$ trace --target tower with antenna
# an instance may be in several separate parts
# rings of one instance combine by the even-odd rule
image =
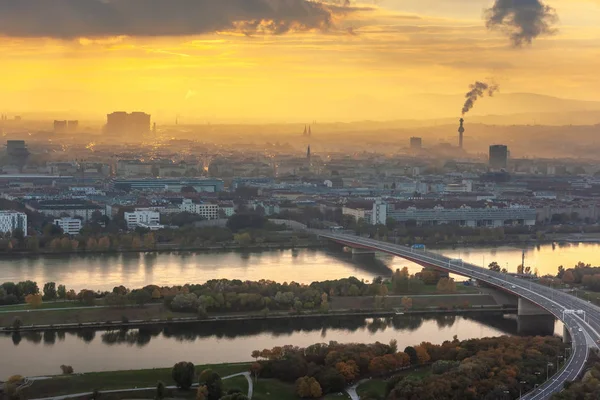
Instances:
[[[460,123],[460,125],[458,130],[459,136],[459,148],[462,149],[463,149],[463,138],[464,132],[465,130],[463,125],[464,121],[463,117],[462,119],[461,117],[459,121]]]

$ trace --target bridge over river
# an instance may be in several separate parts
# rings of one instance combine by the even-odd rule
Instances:
[[[318,236],[349,247],[386,253],[397,256],[427,267],[431,267],[459,275],[475,279],[499,290],[519,297],[519,309],[535,309],[554,316],[562,321],[571,339],[571,355],[563,367],[542,385],[521,397],[525,400],[538,400],[549,399],[553,394],[561,391],[565,382],[575,380],[582,372],[591,349],[599,349],[600,337],[600,308],[566,293],[526,280],[503,273],[491,271],[485,268],[424,250],[388,243],[373,239],[327,231],[312,231]]]

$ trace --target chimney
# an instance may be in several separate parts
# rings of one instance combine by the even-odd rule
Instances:
[[[462,117],[459,121],[460,122],[460,126],[458,130],[459,134],[459,148],[462,149],[463,149],[463,135],[465,130],[463,126],[464,120]]]

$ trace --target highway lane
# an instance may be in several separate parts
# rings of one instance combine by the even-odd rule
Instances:
[[[324,232],[314,232],[321,236],[353,247],[362,247],[392,254],[412,261],[437,267],[459,275],[470,277],[489,284],[500,289],[524,298],[547,310],[565,324],[572,338],[572,354],[565,367],[534,391],[524,395],[522,399],[533,400],[541,400],[550,398],[552,394],[559,392],[562,388],[565,382],[576,379],[583,369],[591,347],[597,348],[600,341],[600,308],[568,294],[545,286],[471,264],[465,263],[461,260],[453,259],[434,253],[356,236]],[[585,310],[585,319],[575,314],[563,314],[564,310]]]

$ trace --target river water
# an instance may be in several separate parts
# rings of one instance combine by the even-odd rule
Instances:
[[[125,331],[106,331],[84,330],[72,332],[29,332],[18,335],[0,334],[0,352],[2,359],[11,361],[0,363],[0,377],[7,377],[14,374],[29,376],[60,374],[60,364],[71,365],[76,372],[84,372],[161,367],[169,367],[179,361],[190,361],[196,364],[251,361],[251,351],[290,344],[303,347],[316,343],[333,341],[371,343],[377,341],[386,343],[395,338],[400,349],[426,341],[437,343],[452,339],[454,335],[464,339],[517,334],[517,323],[515,318],[489,315],[469,316],[439,315],[434,317],[406,316],[376,320],[357,317],[335,318],[320,318],[297,320],[273,320],[266,322],[220,322],[150,327]],[[563,326],[557,326],[554,331],[561,334]]]
[[[186,253],[131,253],[104,255],[51,256],[5,259],[0,259],[0,282],[30,280],[36,281],[40,287],[50,281],[66,285],[68,289],[112,290],[114,286],[123,285],[130,288],[138,288],[149,284],[164,285],[179,285],[187,283],[200,283],[219,278],[250,280],[270,279],[279,282],[294,282],[305,283],[354,276],[360,279],[371,280],[377,275],[387,276],[394,270],[407,265],[412,272],[420,271],[420,267],[400,258],[378,254],[374,260],[363,259],[355,261],[350,254],[309,249],[258,252]],[[494,260],[510,271],[516,271],[525,250],[525,265],[538,269],[541,275],[548,273],[556,274],[559,264],[569,268],[579,261],[600,266],[600,244],[568,244],[554,247],[550,244],[536,247],[479,247],[433,250],[450,257],[462,259],[478,265],[487,265]]]
[[[181,360],[203,363],[249,361],[252,350],[288,344],[303,346],[333,340],[343,342],[388,342],[392,339],[398,340],[400,348],[426,341],[440,343],[456,335],[461,339],[485,337],[516,333],[516,321],[498,316],[486,318],[438,317],[430,319],[404,316],[383,323],[362,318],[305,321],[270,321],[266,323],[215,323],[211,325],[184,325],[122,332],[82,331],[71,333],[51,332],[29,333],[21,335],[0,335],[0,355],[6,362],[0,363],[0,378],[15,374],[30,375],[58,374],[60,364],[72,365],[77,372],[159,367],[167,367]],[[406,266],[415,273],[421,268],[402,259],[380,254],[373,259],[353,259],[350,254],[318,250],[302,249],[259,252],[124,254],[89,256],[49,256],[25,258],[0,259],[0,282],[33,279],[40,286],[49,281],[64,284],[70,289],[110,290],[117,285],[135,288],[150,284],[167,285],[204,282],[208,280],[222,278],[248,280],[270,279],[281,282],[292,281],[303,283],[353,276],[368,281],[379,275],[389,275],[392,270]],[[463,248],[434,250],[448,256],[484,266],[494,261],[514,272],[525,250],[525,264],[538,269],[541,274],[555,273],[559,264],[569,268],[579,261],[600,265],[600,244],[571,244],[561,246],[477,248]],[[563,332],[559,323],[554,332]]]

